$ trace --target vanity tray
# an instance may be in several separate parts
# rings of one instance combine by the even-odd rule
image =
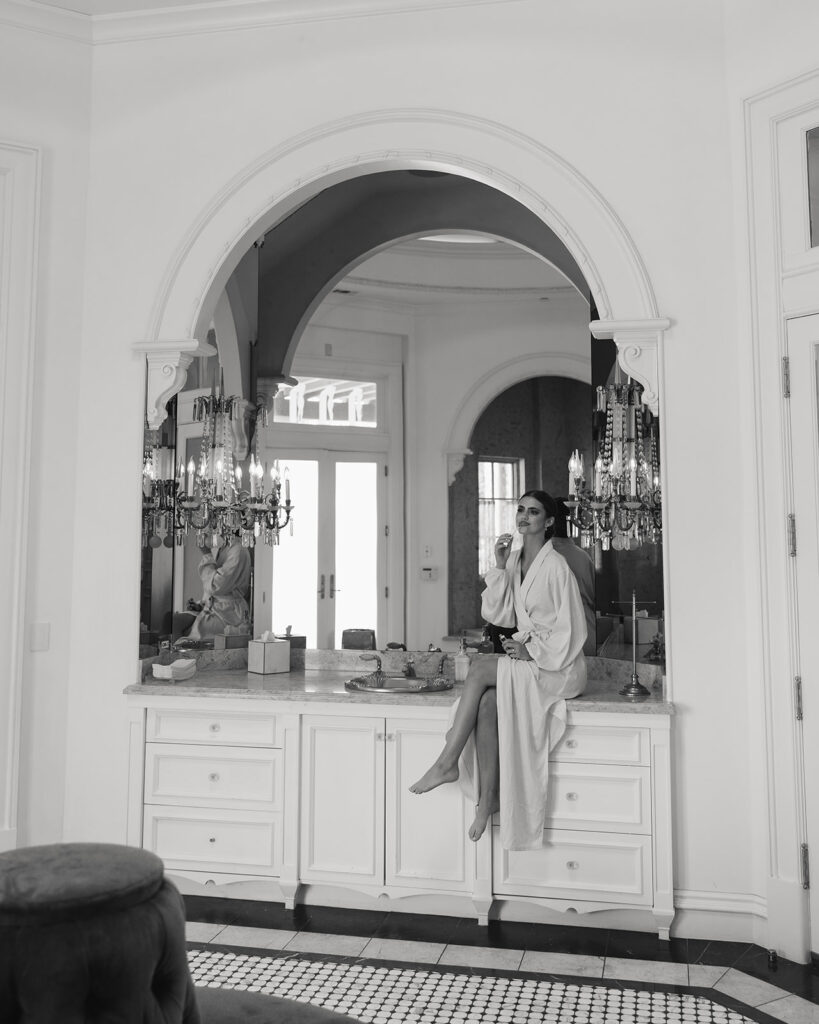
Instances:
[[[385,673],[374,672],[345,681],[345,689],[353,691],[383,693],[438,693],[453,689],[453,682],[442,677],[414,679],[399,675],[392,676]]]

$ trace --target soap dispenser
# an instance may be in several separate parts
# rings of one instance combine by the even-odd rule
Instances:
[[[462,636],[459,642],[459,649],[453,660],[454,664],[455,682],[463,682],[466,678],[469,670],[470,662],[469,656],[466,650],[466,642],[464,637]]]

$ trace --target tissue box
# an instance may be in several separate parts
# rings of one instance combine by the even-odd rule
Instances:
[[[267,640],[251,640],[248,644],[248,672],[263,674],[270,674],[286,672],[290,671],[290,644],[289,640],[273,639]]]

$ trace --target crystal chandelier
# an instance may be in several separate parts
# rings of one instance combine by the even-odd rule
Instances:
[[[150,430],[146,422],[143,450],[142,546],[155,548],[164,545],[169,548],[173,545],[174,519],[174,450],[160,430]]]
[[[597,387],[595,421],[600,424],[595,441],[596,454],[590,483],[586,478],[583,456],[575,449],[569,461],[569,496],[565,503],[572,512],[572,525],[579,531],[581,546],[588,548],[599,544],[602,551],[635,549],[645,543],[659,543],[662,531],[662,514],[659,459],[656,422],[651,412],[642,402],[643,386],[629,379],[623,384],[617,365],[614,383]]]
[[[182,544],[187,533],[196,530],[199,546],[222,547],[238,536],[243,546],[252,548],[260,537],[268,545],[278,544],[280,531],[289,525],[292,534],[294,506],[291,501],[289,477],[285,471],[283,480],[276,461],[269,470],[259,457],[259,428],[268,425],[267,409],[261,404],[251,415],[254,427],[254,448],[250,455],[247,486],[243,486],[243,474],[235,446],[236,433],[241,434],[248,404],[243,398],[224,396],[221,391],[195,398],[193,406],[193,419],[203,424],[198,460],[180,461],[176,476],[173,470],[173,453],[169,464],[166,456],[159,454],[147,434],[143,474],[143,545],[158,546],[175,534],[177,544]]]

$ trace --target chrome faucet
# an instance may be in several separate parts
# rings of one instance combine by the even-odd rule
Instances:
[[[413,657],[409,657],[406,663],[403,674],[407,678],[413,679],[417,678],[414,659]]]
[[[376,671],[381,674],[382,670],[382,665],[381,656],[377,653],[363,653],[359,656],[363,660],[375,660],[377,665]]]
[[[438,667],[437,676],[443,676],[443,671],[445,662],[447,657],[446,653],[442,653]]]

